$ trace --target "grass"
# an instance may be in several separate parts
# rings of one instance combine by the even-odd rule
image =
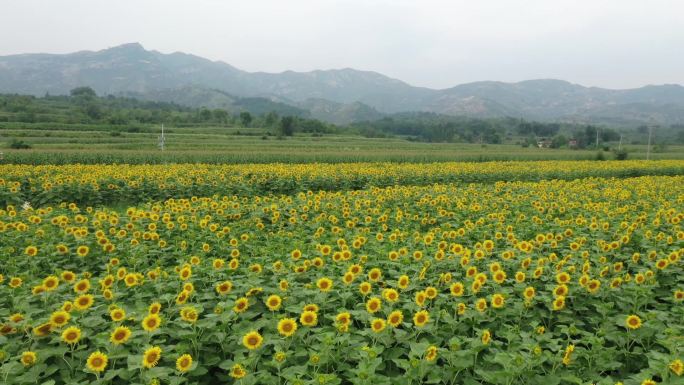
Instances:
[[[410,141],[400,138],[369,138],[347,135],[327,135],[323,136],[299,135],[283,139],[267,135],[266,129],[256,128],[222,127],[200,127],[170,128],[166,136],[166,148],[162,153],[158,146],[158,133],[145,126],[140,132],[112,132],[109,126],[89,126],[49,128],[43,124],[38,128],[7,126],[0,126],[0,146],[4,163],[38,164],[53,163],[184,163],[191,162],[214,163],[327,162],[331,163],[384,161],[410,162],[479,161],[514,160],[581,160],[594,159],[597,153],[595,149],[585,150],[524,148],[516,144],[423,143]],[[684,159],[684,146],[668,146],[664,151],[651,153],[651,159]],[[646,159],[646,145],[626,145],[630,159]],[[14,150],[7,147],[14,138],[31,144],[32,150]],[[613,153],[605,153],[607,159],[613,158]],[[509,142],[514,142],[516,138],[509,138]]]

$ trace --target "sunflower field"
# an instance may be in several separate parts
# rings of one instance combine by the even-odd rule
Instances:
[[[402,384],[623,384],[627,385],[684,384],[684,163],[678,160],[652,162],[551,162],[421,165],[362,164],[358,165],[126,166],[0,166],[3,207],[0,211],[0,384]],[[108,201],[133,202],[130,206],[102,205]]]
[[[399,185],[427,185],[435,183],[489,183],[505,180],[535,181],[543,179],[571,179],[593,177],[632,177],[650,175],[684,175],[684,160],[663,160],[646,162],[638,161],[583,161],[495,162],[385,163],[297,164],[284,164],[280,163],[235,165],[223,164],[174,164],[150,165],[110,164],[88,165],[75,164],[63,165],[0,165],[0,204],[22,204],[27,201],[35,205],[42,205],[66,202],[90,205],[110,205],[123,202],[136,203],[143,201],[195,196],[230,195],[244,196],[278,194],[295,194],[299,192],[326,190],[331,191],[351,190]]]

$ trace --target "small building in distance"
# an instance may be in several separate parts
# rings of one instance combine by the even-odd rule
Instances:
[[[552,143],[552,142],[550,139],[546,138],[540,138],[539,140],[538,138],[537,144],[538,148],[550,148]]]

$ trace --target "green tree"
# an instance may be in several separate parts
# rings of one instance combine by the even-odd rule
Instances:
[[[212,111],[208,109],[204,108],[203,108],[199,111],[199,115],[200,121],[205,122],[210,121],[212,118]]]
[[[104,114],[103,110],[100,108],[99,104],[98,104],[94,102],[90,102],[84,107],[84,111],[89,118],[93,120],[98,120],[102,118]]]
[[[89,99],[97,97],[97,95],[95,91],[90,87],[85,86],[83,87],[79,87],[75,88],[70,91],[70,95],[73,97],[77,97]]]
[[[294,132],[295,121],[293,117],[289,116],[286,116],[281,119],[279,128],[280,130],[280,135],[285,136],[292,136]]]
[[[228,122],[228,118],[229,116],[227,111],[222,109],[214,109],[213,112],[213,116],[215,121],[219,123],[223,123],[224,124]]]
[[[553,148],[559,148],[564,146],[568,144],[568,139],[563,135],[560,135],[560,134],[553,137],[550,147]]]
[[[279,118],[278,114],[274,111],[271,111],[265,115],[265,125],[269,127],[274,127],[278,122]]]
[[[249,112],[245,111],[242,111],[239,116],[240,118],[241,123],[243,127],[249,127],[252,121],[252,116]]]

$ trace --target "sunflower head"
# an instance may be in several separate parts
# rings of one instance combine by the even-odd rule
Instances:
[[[26,367],[29,367],[33,365],[37,362],[37,356],[35,352],[29,351],[24,351],[21,356],[20,360],[22,364]]]
[[[428,311],[424,310],[423,310],[416,312],[413,318],[414,324],[417,327],[422,327],[426,325],[429,321],[430,317]]]
[[[145,317],[142,322],[142,326],[145,331],[151,332],[155,330],[159,327],[161,323],[161,319],[158,314],[147,314],[149,315]]]
[[[78,343],[81,338],[81,330],[77,327],[73,327],[73,326],[65,329],[62,333],[61,337],[64,342],[70,345],[74,345],[74,344]]]
[[[385,329],[386,325],[386,321],[380,318],[376,318],[371,321],[371,328],[373,332],[378,333],[382,332]]]
[[[240,379],[246,376],[247,373],[245,369],[242,365],[238,364],[234,364],[231,368],[230,372],[230,376],[236,379]]]
[[[176,361],[176,368],[179,372],[184,373],[189,371],[192,365],[193,361],[192,357],[188,354],[182,354]]]
[[[260,347],[263,341],[263,337],[256,331],[252,331],[244,335],[242,340],[243,344],[247,349],[252,350],[256,349]]]
[[[53,313],[52,314],[50,318],[50,324],[51,324],[53,328],[59,328],[65,325],[69,321],[71,317],[69,313],[63,310],[60,310]]]
[[[128,327],[124,326],[119,326],[114,329],[110,336],[110,342],[115,345],[119,345],[127,342],[130,337],[132,333]]]
[[[143,367],[148,368],[148,369],[156,366],[161,358],[162,350],[159,346],[154,346],[149,348],[145,351],[143,355],[142,362]]]
[[[280,296],[276,295],[270,295],[266,300],[266,306],[270,309],[268,310],[274,311],[278,310],[281,306],[282,302],[282,298]]]
[[[295,319],[289,318],[284,318],[279,321],[277,327],[278,332],[283,336],[287,337],[292,336],[296,332],[297,328],[297,324]]]
[[[301,314],[300,319],[300,323],[305,326],[312,327],[317,325],[317,313],[312,311],[305,311]]]
[[[391,326],[396,328],[396,327],[400,326],[403,320],[403,315],[401,311],[400,310],[396,310],[389,314],[387,318],[387,323]]]
[[[89,370],[98,373],[102,372],[106,369],[108,362],[108,358],[106,354],[99,352],[101,351],[96,351],[91,354],[88,358],[86,363]]]
[[[634,330],[639,328],[642,326],[642,322],[640,318],[636,315],[630,315],[626,318],[625,322],[625,326],[629,329]]]

